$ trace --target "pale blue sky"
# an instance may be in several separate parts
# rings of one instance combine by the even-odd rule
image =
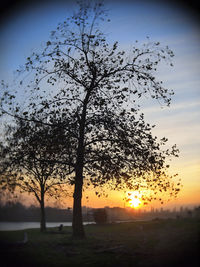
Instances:
[[[148,35],[152,41],[160,41],[163,46],[168,45],[174,52],[175,56],[173,62],[175,67],[161,66],[158,76],[163,80],[165,86],[175,90],[175,95],[170,109],[167,108],[161,109],[158,103],[146,99],[143,103],[146,120],[157,125],[155,132],[160,137],[165,136],[169,138],[169,144],[177,144],[181,151],[180,158],[174,162],[173,167],[180,174],[186,189],[183,190],[183,194],[187,195],[189,200],[191,194],[200,194],[200,22],[195,12],[180,5],[165,1],[105,1],[109,12],[109,17],[111,21],[108,26],[102,25],[102,27],[108,35],[109,41],[118,41],[122,49],[130,49],[136,40],[145,41]],[[25,60],[34,50],[38,50],[48,40],[49,32],[57,27],[57,23],[62,22],[64,18],[71,14],[75,8],[74,1],[49,1],[44,5],[32,4],[32,6],[26,9],[25,3],[23,9],[13,10],[13,14],[1,25],[0,46],[0,79],[11,80],[13,71],[25,62]]]

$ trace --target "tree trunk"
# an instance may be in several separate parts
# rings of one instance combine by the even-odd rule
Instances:
[[[73,199],[74,197],[73,208],[73,220],[72,224],[73,232],[73,237],[82,239],[86,236],[85,235],[82,218],[82,207],[81,203],[82,199],[82,191],[83,181],[82,168],[78,169],[77,168],[75,180],[75,185]]]
[[[82,218],[82,207],[81,203],[82,199],[83,176],[84,162],[84,147],[85,127],[87,108],[87,106],[89,99],[91,91],[92,90],[88,90],[87,94],[84,100],[83,109],[81,116],[79,132],[79,139],[77,151],[76,168],[75,181],[74,196],[73,194],[74,199],[73,208],[73,220],[72,224],[73,232],[73,237],[82,239],[86,236],[85,235]]]
[[[46,218],[45,213],[44,198],[44,194],[43,190],[41,190],[41,194],[40,207],[41,211],[40,226],[40,231],[43,232],[46,230]]]

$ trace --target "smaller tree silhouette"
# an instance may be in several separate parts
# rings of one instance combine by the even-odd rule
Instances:
[[[0,183],[1,189],[8,189],[11,191],[18,189],[22,192],[27,192],[33,194],[39,203],[41,211],[41,231],[46,230],[45,205],[45,197],[46,195],[57,198],[62,196],[68,194],[66,187],[70,174],[74,170],[69,168],[66,169],[66,165],[60,160],[57,159],[67,160],[68,155],[68,151],[61,149],[62,143],[64,139],[61,128],[58,136],[58,129],[43,124],[39,124],[26,120],[27,121],[16,119],[15,121],[15,125],[7,127],[4,144],[1,143],[1,164]]]

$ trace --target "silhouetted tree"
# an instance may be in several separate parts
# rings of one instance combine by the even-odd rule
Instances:
[[[119,50],[117,41],[112,45],[106,41],[106,36],[100,29],[99,22],[103,23],[106,17],[103,5],[99,3],[92,5],[81,1],[79,11],[74,15],[59,25],[56,30],[51,32],[51,37],[41,53],[34,53],[28,58],[24,69],[18,71],[32,72],[34,76],[32,80],[28,79],[26,89],[27,94],[31,93],[30,101],[26,107],[14,99],[16,95],[5,89],[2,105],[2,112],[5,114],[54,126],[61,125],[68,144],[72,144],[70,161],[66,161],[66,166],[74,167],[74,179],[70,181],[74,184],[73,225],[73,237],[84,237],[81,206],[83,183],[87,185],[91,184],[95,187],[106,185],[120,189],[126,187],[132,190],[139,190],[143,188],[150,188],[153,192],[169,190],[171,195],[176,195],[178,190],[167,173],[166,157],[177,155],[177,150],[174,145],[171,150],[163,150],[162,145],[166,144],[167,138],[159,140],[153,136],[151,131],[152,127],[144,121],[144,115],[139,113],[139,108],[136,104],[138,98],[147,95],[169,106],[172,92],[162,86],[162,82],[157,80],[155,75],[158,65],[161,60],[167,61],[171,64],[170,58],[173,57],[173,52],[167,47],[162,47],[159,42],[153,42],[149,40],[141,47],[134,46],[129,54],[124,51]],[[23,80],[20,82],[21,88],[27,81]],[[40,118],[41,113],[43,114],[43,122]],[[6,108],[5,101],[7,101],[8,108]],[[9,107],[10,102],[15,105]],[[96,194],[99,195],[98,188]]]
[[[1,144],[1,164],[2,168],[0,184],[2,189],[8,189],[12,191],[19,188],[21,192],[27,192],[33,194],[39,203],[41,211],[41,231],[46,230],[45,207],[45,196],[48,195],[57,198],[67,193],[66,189],[64,190],[63,185],[65,185],[69,182],[68,178],[73,171],[73,169],[66,169],[66,164],[63,164],[60,158],[67,160],[69,158],[66,143],[65,144],[65,148],[61,147],[64,140],[62,129],[59,129],[59,133],[57,133],[58,129],[42,124],[38,124],[32,121],[29,121],[16,119],[14,124],[8,127],[5,133],[4,144]]]

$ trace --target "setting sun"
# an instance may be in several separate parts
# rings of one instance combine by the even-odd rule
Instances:
[[[127,195],[128,195],[127,200],[128,205],[133,208],[138,208],[140,206],[141,202],[140,197],[141,199],[141,194],[137,191],[133,191],[135,192],[128,192]]]

